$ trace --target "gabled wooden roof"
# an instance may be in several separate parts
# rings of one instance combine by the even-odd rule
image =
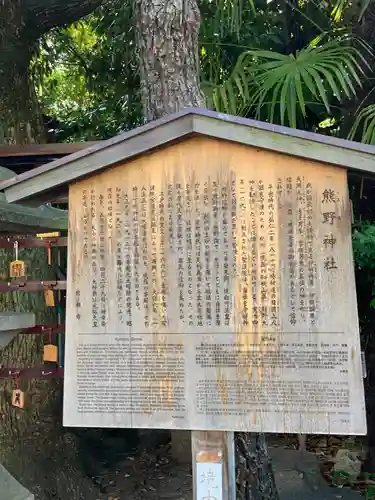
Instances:
[[[3,190],[9,202],[21,202],[26,204],[39,203],[59,194],[65,194],[69,185],[111,166],[173,143],[179,142],[189,137],[199,135],[221,139],[308,159],[315,160],[355,170],[375,174],[375,147],[358,143],[242,118],[213,112],[205,109],[191,108],[165,117],[78,152],[39,167],[0,184],[0,190]]]

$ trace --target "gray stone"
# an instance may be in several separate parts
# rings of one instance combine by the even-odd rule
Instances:
[[[17,177],[16,173],[13,171],[5,167],[1,166],[0,167],[0,181],[10,180],[11,179]]]
[[[281,500],[364,500],[360,493],[346,488],[341,488],[329,486],[323,477],[320,470],[319,463],[315,455],[305,451],[293,450],[278,448],[270,448],[269,450],[272,460],[276,483]]]
[[[34,495],[25,488],[0,464],[0,496],[1,500],[34,500]]]
[[[333,460],[334,462],[334,470],[338,473],[340,472],[345,474],[350,481],[352,482],[356,480],[361,472],[362,462],[360,458],[361,450],[356,450],[344,448],[338,450]]]
[[[27,328],[35,326],[35,315],[32,313],[8,312],[0,312],[0,348],[4,347],[17,335],[23,330]]]

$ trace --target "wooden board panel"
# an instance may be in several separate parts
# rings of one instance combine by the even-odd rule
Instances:
[[[64,406],[64,426],[121,427],[312,433],[361,434],[366,431],[355,286],[351,244],[350,211],[345,170],[214,139],[192,138],[183,143],[114,168],[70,187],[69,253]]]
[[[14,145],[5,146],[3,145],[0,146],[0,157],[29,156],[40,156],[63,155],[69,155],[100,143],[92,141],[90,141],[92,142],[76,143],[58,143],[36,144]]]

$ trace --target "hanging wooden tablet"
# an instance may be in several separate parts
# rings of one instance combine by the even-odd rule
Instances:
[[[49,337],[48,344],[44,345],[44,351],[43,360],[46,362],[50,362],[57,363],[58,361],[58,348],[57,346],[52,344],[52,334],[50,330],[49,333]]]
[[[53,290],[49,289],[48,289],[44,291],[45,302],[47,307],[54,307],[55,305],[54,293]]]
[[[15,408],[23,409],[24,407],[24,393],[19,389],[15,389],[12,393],[12,406],[17,407]]]
[[[10,263],[10,277],[16,278],[23,277],[26,275],[25,263],[23,261],[19,260],[18,259],[18,244],[17,240],[14,244],[15,254],[15,260]]]
[[[20,390],[20,380],[18,376],[16,379],[16,387],[17,388],[12,391],[12,406],[17,407],[15,408],[23,409],[24,407],[25,400],[24,396],[24,392]]]
[[[58,347],[52,344],[48,344],[44,346],[44,353],[43,360],[46,362],[50,362],[57,363],[58,359]]]
[[[12,393],[12,406],[17,407],[15,408],[23,409],[24,407],[24,393],[19,389],[15,389]]]

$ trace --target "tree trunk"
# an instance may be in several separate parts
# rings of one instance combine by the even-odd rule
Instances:
[[[236,454],[236,468],[237,498],[240,500],[278,500],[278,496],[270,458],[269,458],[265,435],[263,434],[237,433],[235,442]]]
[[[35,39],[29,40],[21,35],[23,19],[18,0],[7,0],[0,4],[0,93],[1,97],[0,104],[0,143],[13,143],[22,144],[43,141],[43,131],[34,88],[31,82],[29,70],[31,58],[35,49]]]
[[[61,381],[46,379],[20,381],[21,390],[25,393],[25,407],[22,411],[11,407],[11,394],[16,385],[13,379],[0,380],[0,462],[27,488],[35,495],[37,500],[48,500],[52,498],[73,499],[84,498],[88,500],[97,498],[92,481],[84,477],[77,459],[75,441],[73,436],[63,431],[61,419]],[[29,69],[31,59],[35,51],[38,37],[53,27],[76,20],[100,4],[100,0],[1,0],[0,9],[0,144],[25,144],[45,141],[42,119]],[[40,336],[20,335],[0,352],[0,365],[7,367],[30,367],[42,365],[43,340]],[[53,308],[46,308],[43,293],[16,293],[0,294],[0,311],[30,311],[36,313],[37,323],[43,324],[57,322]],[[47,261],[46,250],[30,250],[20,250],[18,258],[26,262],[28,279],[56,279]],[[13,253],[0,250],[0,279],[8,279],[9,262],[14,259]]]
[[[1,381],[0,400],[1,423],[0,430],[0,463],[24,486],[34,493],[37,500],[48,500],[52,498],[71,499],[87,498],[89,500],[97,498],[93,484],[83,473],[76,455],[76,444],[74,438],[63,430],[61,419],[62,412],[61,403],[62,384],[61,380],[45,379],[20,379],[20,387],[25,395],[25,408],[21,410],[11,407],[11,395],[15,385],[15,380],[5,379]],[[41,336],[20,335],[0,352],[0,364],[9,367],[16,368],[39,366],[43,365],[43,340]],[[0,311],[30,311],[35,313],[37,322],[42,324],[55,323],[56,319],[53,308],[46,308],[43,293],[15,292],[0,295]],[[20,251],[19,258],[26,262],[28,279],[56,279],[47,261],[46,250],[30,249]],[[0,251],[0,267],[3,279],[7,277],[10,262],[14,257],[11,252]]]
[[[150,121],[187,107],[205,107],[205,100],[200,87],[199,66],[199,42],[200,14],[196,0],[136,0],[136,23],[137,29],[142,99],[146,121]],[[238,433],[236,437],[237,494],[238,500],[279,500],[264,434],[254,434]]]
[[[136,0],[136,17],[141,84],[141,92],[145,121],[151,121],[163,115],[173,113],[185,107],[205,107],[205,100],[200,88],[199,69],[198,41],[200,21],[200,13],[195,0]]]

